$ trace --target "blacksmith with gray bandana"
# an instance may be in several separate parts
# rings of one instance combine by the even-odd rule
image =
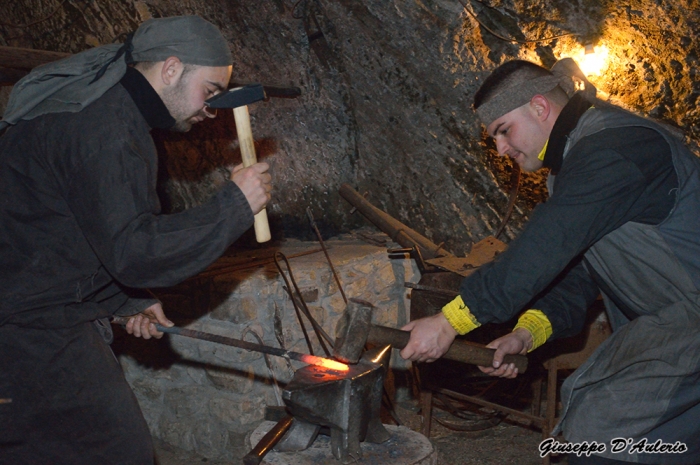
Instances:
[[[138,338],[161,337],[153,322],[172,327],[159,302],[145,292],[148,287],[170,287],[208,267],[253,223],[253,217],[270,199],[271,180],[265,163],[236,168],[221,190],[203,205],[176,214],[162,215],[156,193],[157,155],[150,131],[155,128],[183,131],[213,115],[205,110],[204,100],[227,89],[233,62],[227,41],[216,27],[196,15],[147,20],[122,44],[99,47],[37,68],[14,87],[0,129],[6,129],[0,140],[0,398],[12,400],[0,404],[0,464],[153,464],[154,458],[151,437],[141,411],[109,346],[111,331],[106,320],[111,315],[131,316],[126,330]]]
[[[531,63],[517,60],[503,64],[489,76],[474,97],[474,107],[501,155],[509,155],[525,172],[549,167],[549,201],[535,208],[525,229],[497,259],[463,280],[458,297],[435,316],[411,322],[403,329],[412,330],[411,339],[401,355],[415,361],[433,361],[444,353],[457,334],[465,334],[483,323],[507,321],[520,315],[514,331],[488,345],[496,350],[493,366],[481,370],[495,376],[514,378],[518,372],[512,364],[502,364],[504,354],[527,353],[551,339],[580,333],[588,307],[602,294],[614,333],[565,381],[561,393],[563,412],[554,432],[572,443],[605,443],[606,451],[589,457],[569,455],[568,464],[648,463],[646,464],[700,464],[700,159],[664,126],[595,99],[595,92],[570,59],[557,63],[551,71]],[[617,437],[632,444],[676,445],[673,453],[659,453],[659,449],[639,447],[614,454],[612,443]]]

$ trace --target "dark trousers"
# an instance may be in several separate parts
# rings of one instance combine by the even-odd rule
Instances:
[[[128,384],[119,365],[110,348],[92,323],[84,323],[72,328],[40,329],[0,326],[0,399],[13,399],[0,404],[0,465],[111,465],[153,465],[154,457],[151,436],[135,397]]]

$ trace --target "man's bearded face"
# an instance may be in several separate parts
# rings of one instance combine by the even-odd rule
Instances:
[[[216,114],[208,111],[204,103],[206,99],[210,98],[226,89],[230,76],[232,67],[210,67],[200,66],[184,70],[179,80],[171,87],[164,89],[161,96],[172,117],[177,121],[171,130],[182,132],[186,132],[190,130],[193,124],[200,122],[207,118],[213,118]]]

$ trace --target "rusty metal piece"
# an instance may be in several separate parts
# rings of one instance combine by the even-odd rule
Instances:
[[[306,449],[311,446],[321,430],[321,425],[314,424],[299,418],[295,418],[288,433],[277,444],[274,449],[280,452],[284,452],[301,451]]]
[[[243,459],[243,465],[259,465],[266,454],[275,446],[291,427],[293,420],[293,416],[286,416],[273,427]]]
[[[279,347],[286,350],[286,343],[284,338],[282,318],[282,313],[279,307],[276,302],[273,302],[274,308],[273,321],[273,325],[274,333],[279,345]],[[287,369],[290,377],[293,376],[294,370],[290,361],[290,360],[285,359]]]
[[[379,416],[380,412],[383,382],[387,371],[390,355],[390,347],[386,346],[365,353],[360,362],[343,373],[335,372],[312,366],[307,366],[297,371],[284,392],[284,400],[289,410],[295,418],[311,424],[330,428],[332,453],[340,461],[345,464],[357,461],[362,455],[360,441],[379,443],[388,440],[390,436],[382,424]]]
[[[291,299],[297,315],[298,320],[302,328],[310,353],[313,354],[313,348],[307,334],[306,329],[300,314],[300,309],[310,322],[314,330],[318,340],[323,350],[328,357],[330,353],[324,342],[324,338],[333,349],[333,341],[323,329],[316,321],[311,314],[303,298],[300,290],[294,278],[290,264],[285,255],[279,251],[275,255],[275,263],[286,285],[286,289]],[[279,255],[285,262],[289,276],[288,281],[277,259]],[[294,295],[289,281],[292,283],[297,295]]]
[[[412,253],[415,249],[412,247],[403,247],[405,248],[401,248],[387,249],[387,254],[391,255],[398,254],[408,254]]]
[[[431,286],[421,285],[423,284],[416,283],[404,282],[404,287],[412,289],[420,290],[437,294],[444,295],[450,297],[456,297],[460,293],[453,290],[444,289]]]
[[[335,280],[337,284],[342,297],[345,303],[347,304],[348,300],[345,294],[341,283],[325,246],[325,244],[311,212],[310,208],[307,207],[306,212],[309,219],[310,223],[316,234],[319,242],[322,248]]]
[[[359,359],[365,344],[390,345],[398,349],[402,349],[407,345],[410,338],[410,332],[378,325],[371,324],[371,315],[374,307],[369,303],[358,299],[351,299],[336,327],[336,341],[333,354],[337,359],[346,363],[354,363]],[[462,340],[455,340],[442,358],[482,366],[492,366],[495,350],[487,348],[482,345]],[[520,373],[524,373],[527,368],[527,357],[520,355],[506,355],[503,363],[514,363]]]
[[[417,289],[411,292],[410,317],[410,321],[434,315],[442,310],[442,308],[455,297],[444,294],[438,294]],[[458,294],[461,283],[464,278],[460,275],[452,272],[438,271],[440,272],[427,273],[423,274],[419,280],[418,284],[442,289],[451,290]]]
[[[471,274],[479,267],[493,260],[497,255],[506,250],[506,244],[492,236],[489,236],[473,245],[469,254],[465,257],[457,257],[453,256],[445,257],[438,257],[425,260],[427,264],[432,265],[438,268],[458,274],[465,277]]]
[[[269,256],[260,258],[254,257],[250,257],[247,261],[241,262],[236,261],[232,263],[224,257],[220,259],[202,272],[201,273],[190,278],[187,280],[194,280],[202,278],[216,276],[246,269],[259,267],[274,263],[274,256]],[[321,252],[322,248],[316,248],[307,251],[285,256],[290,259]]]
[[[448,257],[453,255],[414,230],[408,227],[373,205],[366,200],[348,184],[343,184],[339,191],[340,195],[358,210],[372,223],[378,228],[385,233],[394,241],[398,243],[403,247],[417,247],[423,257],[430,259],[438,257]]]

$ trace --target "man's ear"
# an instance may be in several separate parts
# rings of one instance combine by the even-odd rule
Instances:
[[[161,70],[161,79],[163,83],[166,87],[177,84],[182,75],[184,68],[183,64],[179,58],[173,56],[166,59],[163,63]]]
[[[538,95],[533,96],[530,102],[530,108],[536,118],[540,121],[546,121],[550,114],[552,110],[551,104],[547,98],[542,95]]]

